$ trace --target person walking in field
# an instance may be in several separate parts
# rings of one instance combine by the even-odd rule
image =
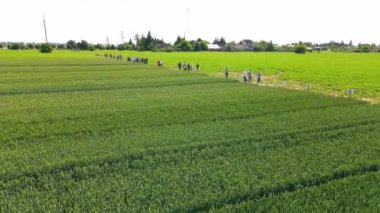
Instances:
[[[196,65],[196,69],[199,73],[200,69],[200,66],[198,62]]]
[[[180,71],[182,67],[182,65],[180,61],[177,66],[178,66],[178,70]]]
[[[253,75],[251,69],[248,73],[248,82],[251,82],[253,77]]]
[[[228,80],[229,74],[229,68],[228,65],[225,69],[225,78],[227,78]]]
[[[261,81],[262,79],[262,75],[259,71],[257,74],[257,83],[258,85]]]
[[[248,78],[247,80],[247,73],[245,70],[243,73],[243,82],[247,82]]]

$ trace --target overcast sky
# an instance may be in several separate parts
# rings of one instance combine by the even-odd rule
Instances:
[[[227,41],[239,41],[243,39],[262,40],[272,40],[276,43],[281,44],[300,41],[325,42],[332,40],[359,43],[357,42],[380,43],[380,0],[221,0],[217,1],[197,0],[0,0],[0,41],[44,42],[44,35],[42,17],[45,15],[49,42],[65,42],[71,39],[78,41],[82,39],[94,43],[106,43],[106,37],[109,37],[111,43],[117,44],[121,42],[121,31],[124,31],[124,40],[127,41],[137,33],[147,33],[149,29],[154,37],[162,38],[167,42],[173,43],[178,35],[184,36],[188,39],[202,38],[212,42],[214,38],[223,36]]]

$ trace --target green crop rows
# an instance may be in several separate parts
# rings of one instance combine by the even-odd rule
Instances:
[[[380,169],[380,106],[358,101],[324,96],[312,93],[242,84],[236,81],[210,77],[200,73],[181,72],[149,65],[131,64],[114,60],[99,59],[65,52],[60,60],[47,56],[20,54],[0,60],[0,207],[2,212],[47,211],[141,211],[154,210],[183,212],[190,211],[340,211],[379,211],[380,205],[379,173]]]

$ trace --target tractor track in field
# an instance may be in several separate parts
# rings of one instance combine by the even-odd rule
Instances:
[[[266,113],[252,114],[248,116],[242,115],[231,117],[226,117],[222,119],[199,119],[191,121],[175,122],[163,125],[162,124],[140,125],[133,125],[123,128],[117,128],[113,127],[102,129],[95,130],[91,129],[87,129],[75,131],[62,132],[49,134],[39,135],[27,135],[11,138],[0,140],[3,145],[12,142],[13,144],[17,141],[34,140],[41,140],[45,139],[49,137],[71,136],[75,137],[76,136],[83,136],[84,133],[89,135],[94,134],[105,134],[113,132],[119,130],[124,130],[125,132],[132,131],[137,128],[154,128],[167,126],[195,124],[210,122],[214,122],[218,121],[218,122],[231,120],[246,120],[254,118],[270,116],[276,115],[280,115],[286,113],[293,113],[318,110],[332,108],[340,108],[349,104],[340,104],[338,105],[332,105],[312,107],[297,109],[283,110]],[[75,119],[74,117],[70,119]]]
[[[69,162],[54,167],[44,168],[33,171],[18,173],[14,173],[0,174],[0,181],[7,182],[17,179],[28,178],[32,178],[37,180],[39,176],[48,175],[53,175],[62,172],[70,172],[78,168],[86,167],[94,165],[102,167],[107,166],[111,166],[114,164],[119,164],[124,162],[128,162],[128,169],[143,169],[148,167],[140,168],[133,165],[133,161],[138,161],[150,156],[173,155],[178,155],[193,151],[200,152],[205,149],[238,146],[246,143],[251,144],[258,144],[255,148],[263,151],[273,149],[296,146],[307,142],[304,138],[305,135],[310,136],[307,138],[321,138],[328,137],[328,139],[336,139],[348,134],[351,134],[349,130],[356,132],[355,129],[361,127],[368,132],[373,132],[376,127],[366,127],[368,126],[375,125],[380,121],[374,120],[363,120],[354,122],[342,124],[338,124],[314,128],[284,132],[274,133],[254,138],[245,138],[238,140],[229,139],[221,142],[219,140],[212,142],[194,143],[186,145],[174,146],[166,146],[160,149],[154,148],[143,151],[133,152],[123,156],[89,160],[85,161]],[[280,140],[280,142],[275,143],[267,143],[270,141],[276,141]],[[278,147],[278,143],[284,144]],[[324,135],[320,133],[324,131]],[[334,131],[340,131],[338,133]]]
[[[71,93],[72,92],[82,92],[103,91],[108,90],[129,89],[152,88],[167,87],[178,86],[199,85],[203,84],[222,83],[234,83],[234,82],[215,80],[207,80],[209,81],[204,81],[188,82],[184,81],[179,83],[160,83],[152,82],[152,84],[146,85],[137,84],[133,85],[125,85],[125,84],[112,87],[93,87],[83,88],[59,89],[46,89],[34,90],[14,91],[0,91],[0,96],[24,95],[47,94]]]
[[[157,110],[161,112],[169,112],[174,109],[186,109],[191,108],[195,109],[200,108],[204,109],[205,107],[209,108],[222,109],[228,107],[237,105],[237,100],[240,105],[245,105],[248,107],[256,106],[255,107],[268,103],[273,103],[273,97],[270,98],[263,98],[259,100],[253,99],[247,99],[240,101],[237,99],[230,99],[227,101],[225,101],[222,106],[221,103],[198,103],[180,104],[169,104],[151,107],[137,108],[126,109],[113,111],[97,112],[92,114],[86,115],[77,115],[75,114],[62,117],[57,117],[53,119],[29,120],[30,121],[21,120],[17,120],[12,122],[7,120],[0,120],[0,124],[9,125],[10,122],[13,124],[21,124],[25,125],[30,124],[51,123],[62,120],[81,120],[87,118],[102,117],[107,116],[111,116],[123,114],[134,114],[145,113],[149,112],[153,110]],[[277,101],[295,99],[305,98],[305,95],[294,95],[296,96],[280,97],[275,97]],[[318,107],[324,107],[328,106],[335,107],[342,107],[347,105],[353,106],[362,105],[363,103],[358,102],[353,104],[349,103],[334,105],[324,105]],[[183,95],[185,97],[189,95]],[[297,108],[293,110],[299,110]],[[179,95],[173,95],[178,96]]]
[[[249,192],[238,194],[234,196],[212,202],[206,202],[195,206],[191,206],[187,208],[179,208],[174,210],[173,212],[207,212],[215,208],[220,208],[226,205],[233,205],[252,200],[260,199],[271,196],[276,196],[286,192],[293,192],[297,190],[310,188],[311,187],[317,187],[328,183],[334,181],[350,177],[359,176],[371,173],[375,173],[380,172],[380,165],[374,164],[347,170],[337,171],[331,174],[322,176],[315,178],[306,179],[293,182],[280,184],[277,186],[267,189],[261,189]]]

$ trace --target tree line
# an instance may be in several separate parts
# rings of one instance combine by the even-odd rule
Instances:
[[[113,44],[93,44],[84,40],[78,41],[70,40],[63,44],[51,44],[29,43],[20,42],[4,43],[0,43],[0,49],[6,48],[14,50],[33,49],[38,49],[42,52],[48,52],[54,49],[85,50],[93,51],[96,50],[118,50],[155,51],[163,51],[167,52],[178,51],[251,51],[258,52],[265,51],[270,52],[274,51],[283,52],[289,52],[304,53],[310,51],[323,51],[346,52],[380,52],[380,45],[372,44],[362,44],[354,45],[351,40],[349,43],[332,41],[325,43],[300,42],[283,45],[279,45],[275,44],[271,41],[254,41],[249,39],[245,39],[238,42],[232,41],[227,42],[224,37],[217,38],[211,43],[203,39],[199,38],[195,40],[188,40],[184,37],[178,36],[173,44],[164,42],[164,40],[153,37],[150,31],[146,35],[142,34],[137,34],[133,37],[134,42],[130,39],[126,42],[117,45]]]

